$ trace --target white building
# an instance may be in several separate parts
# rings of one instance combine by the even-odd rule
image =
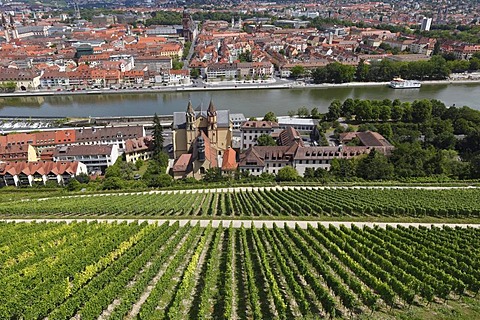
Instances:
[[[100,171],[105,172],[106,168],[114,164],[119,156],[118,145],[83,145],[81,146],[77,145],[71,146],[58,146],[53,152],[53,161],[78,161],[83,163],[86,165],[88,172]]]
[[[292,127],[298,131],[312,131],[317,124],[318,124],[318,120],[314,119],[285,116],[281,116],[277,117],[279,127],[282,129],[286,129],[288,127]]]
[[[245,121],[240,128],[241,132],[241,149],[245,150],[257,144],[257,139],[260,135],[265,134],[271,135],[274,131],[274,130],[279,128],[278,123],[269,121]]]
[[[421,31],[430,31],[431,24],[432,22],[432,18],[430,18],[424,17],[421,24]]]
[[[75,142],[71,144],[84,145],[115,145],[118,149],[120,153],[124,153],[125,143],[127,139],[140,138],[145,136],[145,130],[143,126],[132,126],[116,127],[110,126],[112,127],[99,127],[81,128],[75,129]]]
[[[230,119],[233,125],[233,130],[239,130],[242,124],[247,120],[244,114],[242,113],[237,113],[233,114],[230,114]]]

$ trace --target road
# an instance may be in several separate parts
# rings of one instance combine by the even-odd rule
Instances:
[[[342,225],[349,227],[353,225],[362,228],[366,226],[371,227],[377,226],[384,229],[388,226],[397,227],[395,226],[411,227],[416,227],[423,226],[429,228],[433,226],[438,227],[447,226],[453,228],[457,227],[464,228],[470,227],[475,228],[480,228],[480,224],[455,224],[447,223],[443,224],[439,223],[391,223],[357,222],[325,221],[308,221],[278,220],[274,221],[268,220],[232,220],[228,219],[216,220],[188,219],[0,219],[1,222],[29,223],[34,222],[38,223],[43,222],[65,222],[68,224],[74,222],[94,222],[119,223],[123,222],[132,223],[141,223],[146,222],[149,224],[160,224],[167,223],[172,224],[178,221],[181,226],[188,224],[194,224],[199,223],[203,227],[207,226],[211,221],[213,227],[218,227],[221,223],[225,228],[231,225],[235,228],[240,228],[242,225],[249,228],[252,224],[257,228],[262,228],[264,224],[267,228],[271,228],[275,225],[282,228],[286,225],[291,228],[295,228],[296,225],[305,230],[309,225],[316,227],[320,225],[327,227],[331,225],[338,227]]]

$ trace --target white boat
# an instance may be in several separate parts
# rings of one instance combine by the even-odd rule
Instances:
[[[406,80],[399,78],[395,78],[390,82],[389,86],[392,88],[397,89],[401,89],[420,88],[421,86],[421,82],[416,80]]]

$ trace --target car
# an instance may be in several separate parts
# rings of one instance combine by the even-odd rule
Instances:
[[[133,180],[137,180],[141,179],[141,175],[139,174],[135,174],[133,178],[135,179]]]

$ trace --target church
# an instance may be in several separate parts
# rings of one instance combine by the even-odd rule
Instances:
[[[201,105],[194,111],[191,101],[189,101],[186,112],[174,112],[173,131],[173,140],[175,163],[174,170],[174,176],[177,178],[191,176],[198,178],[207,170],[213,167],[218,167],[222,162],[223,153],[232,145],[232,135],[233,125],[230,119],[229,110],[217,110],[211,100],[207,110],[203,110]]]
[[[191,101],[189,101],[186,112],[174,112],[173,131],[173,142],[175,159],[178,159],[181,155],[191,151],[195,141],[203,132],[210,141],[210,143],[216,155],[221,156],[226,149],[231,146],[233,126],[229,114],[229,110],[217,110],[212,101],[210,101],[207,111],[200,106],[194,111]]]

